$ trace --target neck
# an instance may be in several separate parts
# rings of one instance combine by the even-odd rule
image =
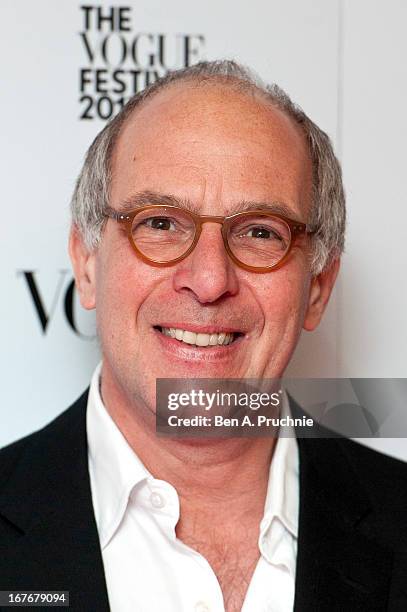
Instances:
[[[102,397],[107,410],[126,439],[148,470],[155,478],[166,481],[173,485],[180,497],[180,520],[177,526],[178,533],[187,531],[198,522],[204,525],[214,520],[219,527],[224,522],[234,521],[240,523],[248,517],[257,527],[262,516],[267,488],[269,471],[275,440],[270,438],[184,439],[156,436],[154,420],[140,418],[140,413],[135,406],[129,404],[115,386],[109,385],[106,379],[102,377]]]

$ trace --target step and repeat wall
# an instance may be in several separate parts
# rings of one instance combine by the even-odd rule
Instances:
[[[166,4],[162,0],[108,1],[85,4],[71,0],[6,1],[2,2],[1,55],[2,179],[1,302],[1,367],[0,446],[42,426],[63,410],[87,387],[92,372],[100,357],[93,313],[84,312],[79,305],[67,252],[70,197],[88,145],[103,126],[131,96],[169,70],[184,67],[204,59],[233,58],[253,68],[266,81],[279,83],[331,137],[343,165],[348,201],[348,239],[340,278],[323,324],[313,334],[304,333],[288,372],[293,377],[349,377],[402,378],[407,376],[407,312],[406,265],[407,221],[405,164],[407,86],[405,73],[407,5],[398,1],[304,0],[253,0],[249,3],[218,0],[195,3],[179,0]],[[407,459],[404,440],[370,440],[378,449]]]

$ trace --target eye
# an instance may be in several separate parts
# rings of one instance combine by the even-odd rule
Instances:
[[[152,229],[161,230],[169,230],[173,231],[176,229],[174,221],[167,217],[152,217],[145,219],[142,223],[146,226]]]
[[[241,237],[246,236],[250,238],[260,239],[267,240],[277,240],[283,242],[284,240],[283,238],[277,230],[273,228],[265,226],[252,226],[241,230],[239,233]]]

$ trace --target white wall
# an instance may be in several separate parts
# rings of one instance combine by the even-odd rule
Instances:
[[[340,376],[379,377],[407,377],[407,185],[406,181],[407,159],[406,149],[407,133],[407,83],[405,61],[407,54],[407,39],[405,31],[407,20],[407,3],[397,0],[378,2],[345,0],[344,5],[344,27],[342,89],[342,152],[344,180],[347,187],[349,223],[347,239],[347,252],[343,260],[343,279],[340,299],[339,370]]]
[[[0,326],[2,339],[1,362],[0,446],[39,427],[63,410],[85,388],[99,356],[97,342],[87,337],[95,333],[93,315],[81,312],[75,297],[71,322],[64,308],[70,304],[71,271],[65,248],[69,224],[68,203],[85,150],[104,123],[101,119],[79,120],[87,101],[80,103],[79,76],[80,68],[114,69],[115,57],[120,52],[119,35],[131,43],[137,34],[145,33],[138,49],[140,65],[146,63],[159,34],[165,34],[166,61],[173,66],[183,66],[181,43],[189,36],[192,59],[232,57],[250,65],[267,80],[279,83],[333,139],[343,162],[349,214],[347,250],[339,283],[322,327],[313,334],[304,334],[289,371],[290,376],[407,377],[406,332],[407,291],[405,281],[407,218],[405,200],[403,135],[407,134],[405,113],[407,86],[404,70],[407,42],[402,30],[407,18],[407,4],[397,1],[253,0],[249,3],[211,0],[200,4],[176,0],[164,12],[162,0],[140,0],[136,3],[100,2],[102,7],[127,7],[130,31],[112,35],[110,42],[110,67],[98,54],[93,66],[83,44],[84,19],[79,2],[43,0],[38,2],[6,0],[2,4],[2,31],[0,51],[3,60],[1,104],[3,161],[1,167],[2,213]],[[32,272],[48,322],[44,333],[25,276],[19,271]],[[384,450],[407,457],[402,441],[391,440]],[[108,33],[95,31],[93,17],[88,39],[92,47]],[[122,68],[129,70],[137,68],[128,60]],[[96,98],[94,83],[86,93]],[[105,113],[108,100],[101,105]]]
[[[407,138],[407,81],[405,65],[407,54],[407,39],[405,33],[407,18],[407,4],[401,0],[380,1],[358,0],[344,0],[343,5],[343,47],[341,143],[344,179],[347,188],[349,221],[346,252],[343,262],[338,328],[338,376],[349,377],[407,378],[407,188],[406,177],[407,157],[405,145]],[[405,438],[367,440],[368,445],[407,460],[407,444]]]

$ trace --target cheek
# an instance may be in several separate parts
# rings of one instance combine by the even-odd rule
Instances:
[[[148,304],[148,300],[155,290],[156,286],[162,282],[163,271],[158,268],[154,268],[140,261],[134,253],[124,244],[110,249],[103,254],[96,266],[96,312],[98,328],[100,336],[119,337],[121,343],[126,343],[126,337],[130,335],[141,326],[141,314]]]
[[[126,336],[134,327],[136,317],[140,302],[143,298],[143,286],[139,283],[135,283],[133,278],[129,276],[129,262],[123,261],[123,257],[117,257],[106,255],[98,264],[96,271],[96,314],[98,333],[103,348],[108,344],[125,343]]]
[[[263,304],[265,323],[262,335],[263,339],[262,348],[259,352],[259,356],[263,361],[263,367],[262,372],[263,376],[271,378],[282,375],[288,364],[299,340],[306,311],[307,301],[307,288],[308,284],[304,278],[286,275],[280,282],[276,282],[269,290]]]
[[[266,326],[273,329],[281,334],[290,333],[297,336],[301,329],[307,308],[309,288],[309,280],[302,274],[289,274],[282,270],[283,273],[276,277],[267,289],[263,292],[263,308],[265,316]]]
[[[134,285],[130,282],[124,267],[111,265],[108,269],[104,267],[98,270],[97,277],[96,297],[97,301],[96,308],[99,313],[103,312],[113,316],[126,315],[127,310],[125,306],[136,292],[134,290]]]

